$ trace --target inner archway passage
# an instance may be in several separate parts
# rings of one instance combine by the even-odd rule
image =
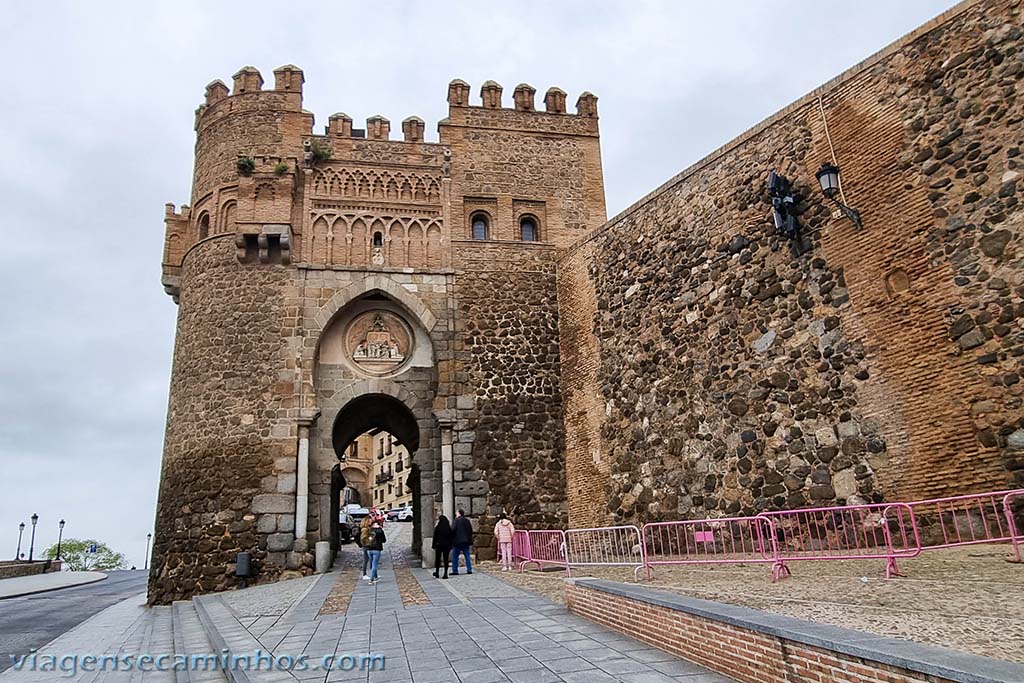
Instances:
[[[410,408],[398,399],[386,394],[367,394],[353,399],[339,411],[332,425],[332,446],[339,461],[337,471],[349,464],[347,458],[354,444],[368,439],[367,447],[359,448],[361,459],[368,458],[367,482],[370,492],[374,493],[374,484],[388,489],[396,495],[388,497],[411,504],[419,498],[419,469],[413,465],[412,459],[420,444],[420,428]],[[342,488],[348,478],[332,478],[330,516],[330,530],[332,547],[338,548],[339,515],[342,511]],[[413,515],[413,547],[418,548],[421,532],[419,515]],[[401,453],[400,463],[385,463],[388,471],[377,471],[383,459],[393,459],[392,448],[397,445],[401,447],[394,451],[396,457]],[[367,507],[377,506],[376,496],[369,496],[369,500],[360,501]],[[378,438],[387,444],[386,453],[383,445],[377,450],[372,449]]]

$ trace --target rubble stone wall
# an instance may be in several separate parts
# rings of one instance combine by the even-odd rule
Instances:
[[[492,531],[498,512],[509,511],[521,528],[548,528],[565,526],[566,516],[564,445],[560,387],[558,320],[554,248],[548,245],[524,246],[457,242],[453,245],[457,272],[455,280],[456,324],[459,333],[456,352],[468,410],[458,413],[473,429],[472,443],[454,443],[455,466],[463,479],[455,484],[456,502],[475,491],[487,495],[482,510],[474,506],[480,534],[477,544],[483,557],[494,556]]]
[[[609,520],[753,513],[765,509],[861,500],[908,499],[989,490],[1024,481],[1024,416],[1019,379],[1024,348],[1024,291],[1018,247],[1024,216],[1017,208],[1024,109],[1021,100],[1024,48],[1019,1],[965,2],[768,120],[685,171],[568,251],[559,264],[571,520],[591,520],[598,505]],[[765,185],[772,169],[795,182],[803,239],[794,243],[776,233]],[[863,231],[835,214],[819,190],[813,173],[835,150],[846,201],[863,214]],[[595,349],[593,353],[565,353],[567,347]]]

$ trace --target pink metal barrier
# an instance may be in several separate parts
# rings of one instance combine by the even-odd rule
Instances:
[[[568,574],[572,574],[566,559],[565,549],[566,545],[566,533],[560,530],[531,530],[527,533],[527,541],[522,550],[525,556],[518,566],[522,572],[527,564],[536,564],[539,569],[543,569],[545,565],[564,567]]]
[[[516,530],[513,535],[512,545],[513,551],[513,563],[520,564],[531,559],[528,531],[522,530]]]
[[[1024,490],[1015,490],[1007,493],[1003,498],[1003,508],[1006,518],[1014,557],[1013,561],[1018,563],[1022,561],[1020,546],[1024,538],[1024,494]]]
[[[1016,562],[1022,562],[1021,547],[1024,543],[1024,489],[1010,490],[912,502],[812,508],[761,513],[755,516],[651,523],[639,528],[634,525],[564,530],[516,531],[513,540],[513,554],[521,572],[529,564],[563,567],[570,576],[573,567],[598,566],[633,566],[635,574],[644,568],[649,579],[656,566],[675,565],[758,563],[771,564],[773,582],[791,574],[787,563],[802,561],[886,559],[886,577],[901,576],[897,560],[915,557],[925,550],[985,543],[1010,542]]]
[[[634,525],[577,529],[566,530],[565,534],[567,563],[569,568],[581,566],[634,566],[634,575],[646,566],[646,557],[640,529]]]
[[[775,559],[772,572],[774,581],[790,573],[786,563],[792,561],[878,559],[886,559],[886,578],[900,575],[896,559],[915,557],[922,551],[913,510],[907,503],[880,504],[803,509],[761,513],[759,517],[769,522],[772,550]]]
[[[1018,543],[1021,539],[1014,519],[1008,505],[1024,497],[1024,489],[1019,489],[916,501],[907,504],[914,510],[922,540],[922,549],[929,550],[979,544],[1011,542],[1015,554],[1019,553]]]
[[[768,522],[760,517],[740,517],[651,523],[642,527],[643,544],[645,549],[647,578],[651,577],[652,568],[659,565],[762,563],[775,563]]]

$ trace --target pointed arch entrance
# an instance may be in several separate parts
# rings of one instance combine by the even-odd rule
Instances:
[[[434,515],[453,506],[451,468],[441,463],[451,461],[451,446],[443,447],[445,430],[435,413],[438,388],[437,343],[446,343],[447,328],[438,327],[436,315],[415,292],[381,276],[370,276],[338,288],[312,319],[316,347],[312,357],[311,398],[320,414],[310,431],[311,515],[317,515],[318,537],[338,547],[338,528],[346,487],[350,494],[356,487],[355,457],[346,461],[346,451],[357,450],[364,477],[360,482],[373,494],[358,502],[365,507],[374,506],[373,487],[389,498],[384,507],[399,506],[395,499],[409,500],[413,509],[413,549],[419,554],[429,552]],[[390,433],[393,443],[403,445],[401,472],[393,454],[378,462],[377,453],[367,455],[366,438],[375,431]]]

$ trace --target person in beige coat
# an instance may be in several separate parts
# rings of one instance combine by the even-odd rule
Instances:
[[[497,542],[500,558],[502,562],[502,571],[507,571],[513,569],[513,541],[515,530],[514,523],[503,513],[501,513],[494,528],[494,535]]]

